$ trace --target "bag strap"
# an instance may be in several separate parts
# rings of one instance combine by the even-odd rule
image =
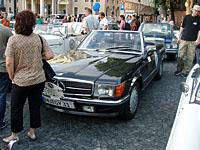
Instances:
[[[43,54],[44,50],[43,46],[43,42],[42,37],[38,34],[39,37],[41,42],[42,48],[41,54]]]

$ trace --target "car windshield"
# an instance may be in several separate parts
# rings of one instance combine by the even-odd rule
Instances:
[[[41,34],[46,34],[57,35],[61,36],[74,35],[81,34],[82,28],[82,23],[78,22],[73,22],[69,23],[64,23],[63,25],[51,24],[41,24],[41,25],[39,24],[35,26],[34,33]]]
[[[156,24],[152,23],[146,23],[144,24],[143,25],[141,31],[145,34],[157,34],[166,35],[171,34],[171,29],[170,24],[160,23],[154,23]]]
[[[39,34],[45,34],[56,35],[65,36],[67,32],[66,27],[61,25],[57,25],[49,24],[50,25],[44,24],[39,24],[35,26],[34,33]]]
[[[81,34],[82,28],[82,22],[70,22],[68,23],[63,23],[63,27],[64,25],[67,29],[66,28],[67,34],[71,35],[72,34]]]
[[[142,52],[141,47],[141,37],[140,32],[120,31],[92,31],[86,38],[83,42],[79,47],[80,50],[90,50],[94,51],[99,50],[108,50],[117,52],[118,51],[123,52],[121,51],[132,52]]]

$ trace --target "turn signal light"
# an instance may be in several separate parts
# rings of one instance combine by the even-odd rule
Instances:
[[[122,83],[116,86],[115,91],[115,97],[119,97],[122,96],[123,92],[124,94],[125,88],[125,82]]]

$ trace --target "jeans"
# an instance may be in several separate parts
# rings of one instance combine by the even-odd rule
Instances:
[[[10,81],[8,73],[0,73],[0,125],[3,123],[6,109],[6,97],[8,92],[9,86],[10,88],[11,81]]]

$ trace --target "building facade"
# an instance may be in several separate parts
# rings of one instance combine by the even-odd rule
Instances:
[[[85,8],[93,8],[94,4],[99,2],[100,6],[99,11],[103,11],[108,17],[113,11],[115,16],[119,16],[122,13],[124,13],[129,10],[134,11],[138,14],[145,13],[145,11],[148,12],[148,7],[152,8],[153,4],[153,0],[16,0],[17,4],[17,12],[18,12],[25,9],[30,9],[34,12],[41,15],[42,16],[47,16],[51,14],[70,14],[75,15],[82,14],[85,12]],[[5,0],[4,4],[7,12],[12,13],[14,12],[14,4],[13,0]]]

